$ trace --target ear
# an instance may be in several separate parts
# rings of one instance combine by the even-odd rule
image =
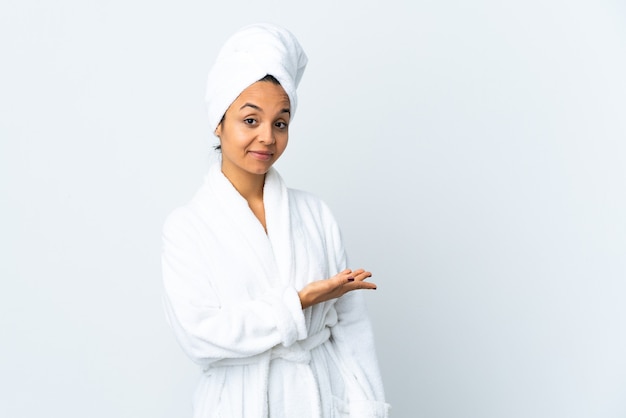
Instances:
[[[219,138],[221,137],[222,123],[220,122],[217,126],[213,134]]]

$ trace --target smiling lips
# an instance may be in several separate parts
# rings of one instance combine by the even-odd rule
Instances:
[[[270,160],[273,155],[273,153],[268,151],[249,151],[252,157],[258,160],[262,161],[266,161]]]

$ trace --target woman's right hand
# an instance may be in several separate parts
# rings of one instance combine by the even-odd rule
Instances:
[[[371,276],[371,273],[362,269],[354,270],[347,269],[328,279],[315,281],[310,283],[298,292],[303,309],[322,302],[341,297],[346,293],[354,290],[363,289],[376,289],[376,284],[364,281]]]

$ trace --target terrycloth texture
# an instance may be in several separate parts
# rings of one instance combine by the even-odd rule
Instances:
[[[274,76],[279,82],[289,97],[291,118],[293,118],[297,105],[297,97],[296,90],[307,64],[307,57],[296,38],[286,29],[270,24],[256,24],[245,27],[228,39],[221,49],[208,77],[206,96],[210,128],[213,133],[228,108],[232,104],[242,91],[268,74]]]
[[[189,204],[176,210],[165,223],[163,256],[164,302],[168,319],[182,348],[204,371],[194,399],[194,418],[224,417],[235,418],[277,418],[386,417],[388,409],[377,364],[372,334],[361,293],[352,292],[340,298],[302,310],[297,292],[309,282],[329,277],[346,268],[346,259],[338,227],[327,206],[318,199],[306,193],[286,188],[275,169],[268,171],[264,188],[267,234],[244,200],[221,172],[219,163],[211,167],[203,185]]]

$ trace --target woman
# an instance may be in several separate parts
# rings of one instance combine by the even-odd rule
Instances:
[[[272,166],[287,147],[289,125],[297,107],[296,89],[308,60],[294,36],[283,28],[260,23],[240,30],[224,44],[209,75],[207,97],[210,126],[220,141],[221,163],[210,167],[204,183],[189,204],[174,211],[167,219],[164,228],[163,268],[167,317],[182,348],[204,370],[194,398],[194,417],[280,417],[291,418],[322,417],[386,417],[388,409],[376,360],[371,329],[359,289],[376,289],[375,284],[365,281],[372,274],[361,269],[349,270],[337,223],[326,205],[310,194],[287,188]]]

